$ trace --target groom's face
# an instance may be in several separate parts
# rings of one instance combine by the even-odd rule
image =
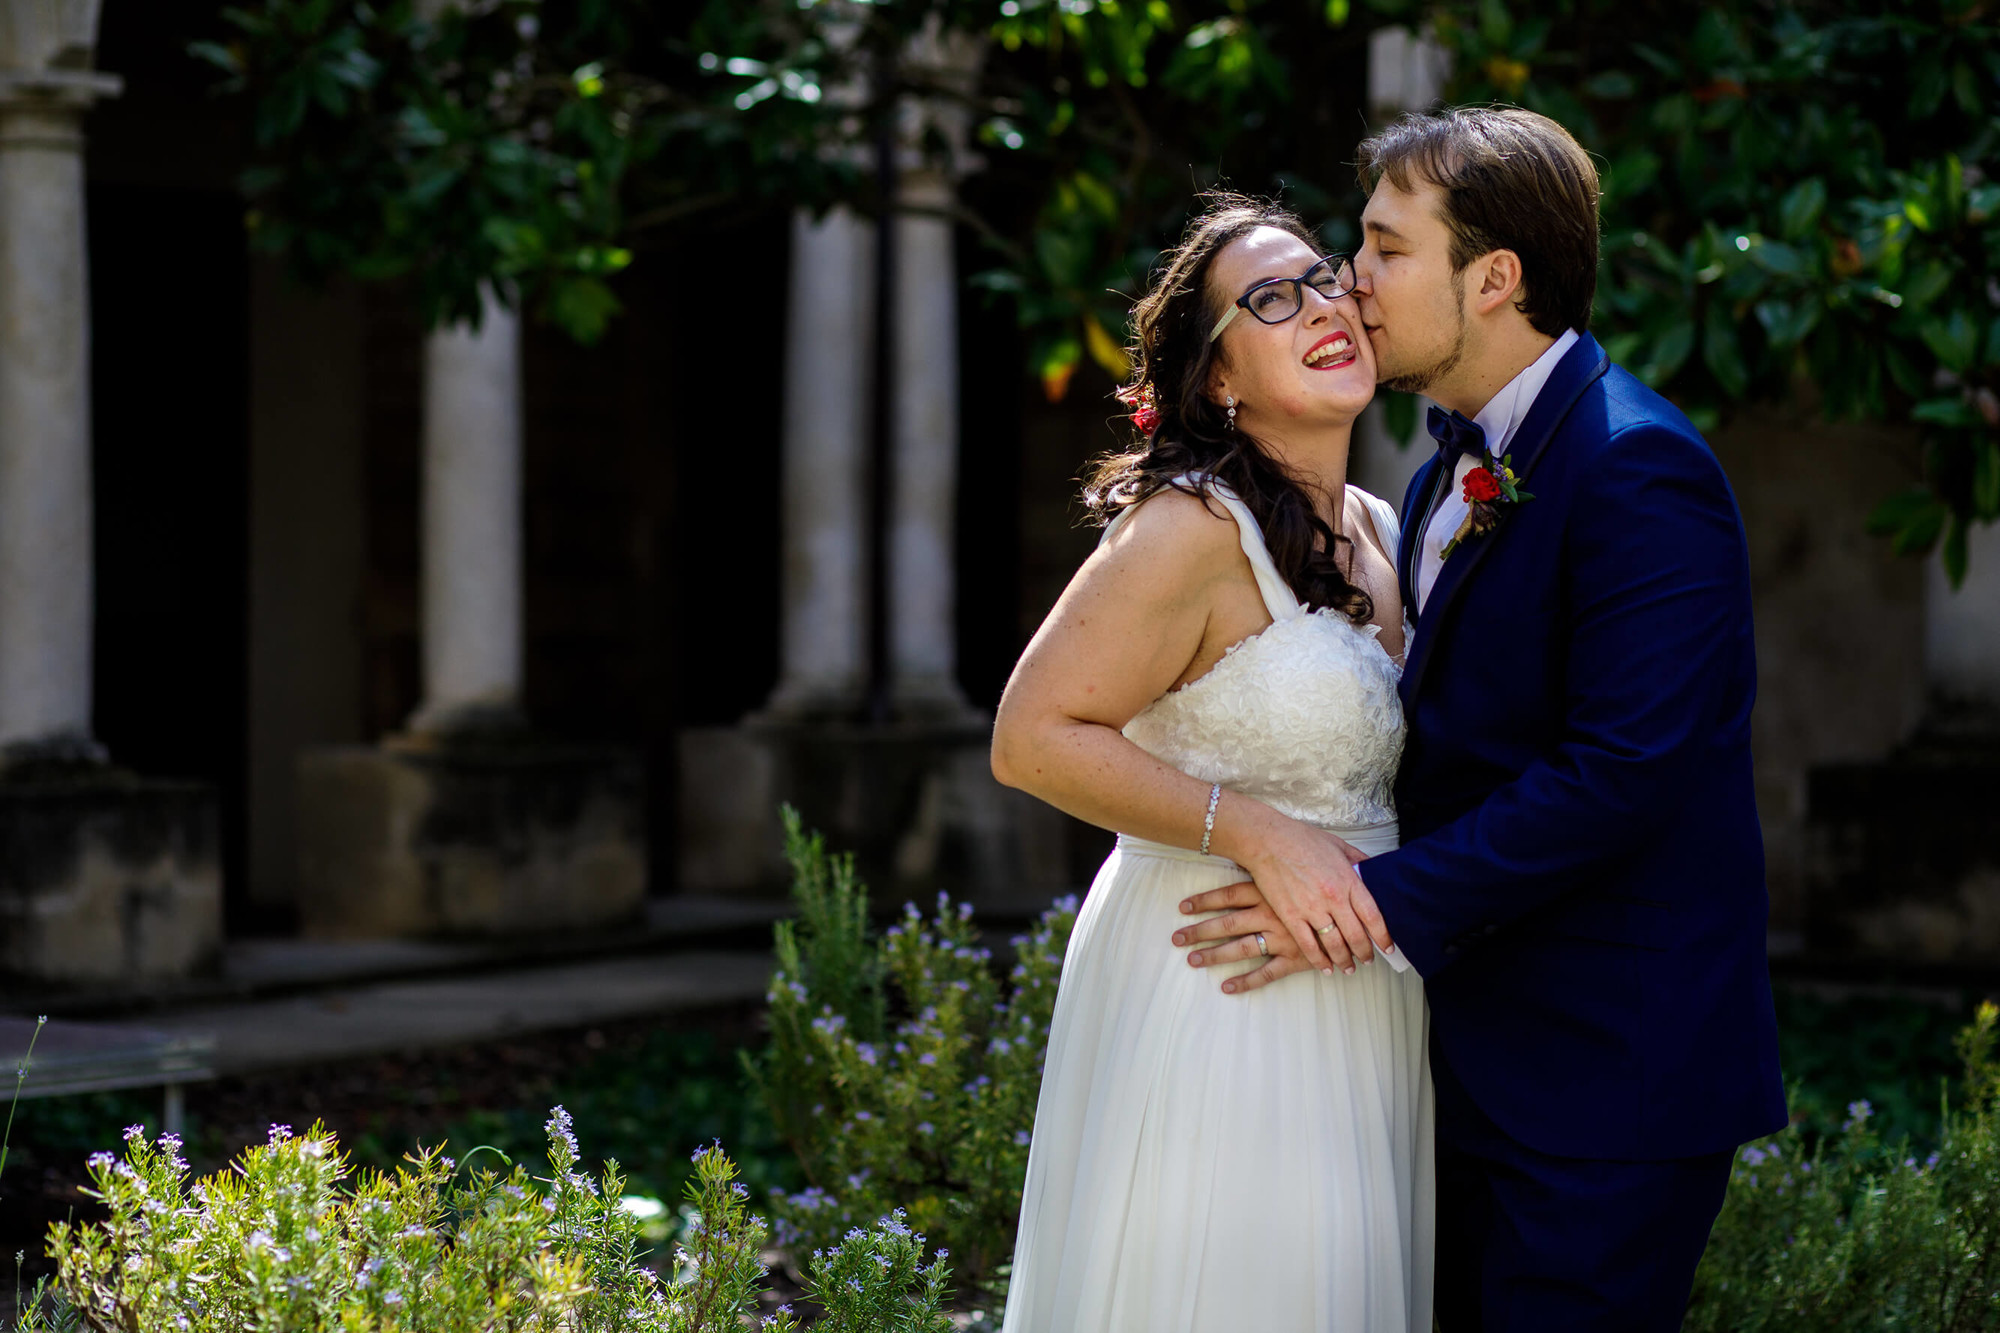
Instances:
[[[1414,179],[1415,190],[1400,190],[1385,176],[1375,188],[1362,217],[1363,244],[1356,258],[1357,296],[1364,326],[1374,351],[1379,382],[1402,392],[1428,392],[1457,367],[1464,355],[1467,337],[1463,271],[1454,271],[1450,261],[1451,236],[1440,215],[1443,193],[1434,185]]]

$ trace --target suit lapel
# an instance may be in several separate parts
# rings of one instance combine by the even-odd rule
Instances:
[[[1515,459],[1514,472],[1524,485],[1578,399],[1608,368],[1608,356],[1587,332],[1569,349],[1543,387],[1522,426],[1508,446],[1508,454]],[[1511,513],[1498,529],[1464,545],[1446,560],[1417,621],[1400,690],[1406,708],[1415,703],[1438,635],[1454,601],[1491,550],[1521,516]],[[1414,571],[1406,587],[1414,589]],[[1409,534],[1406,528],[1404,546],[1409,547]]]
[[[1397,564],[1400,588],[1404,607],[1415,606],[1416,572],[1420,558],[1422,530],[1434,500],[1433,494],[1442,455],[1441,451],[1418,468],[1406,490],[1401,523]]]

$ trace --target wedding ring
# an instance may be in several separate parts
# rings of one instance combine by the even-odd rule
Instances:
[[[1254,938],[1256,939],[1260,955],[1268,957],[1269,952],[1263,933],[1257,933]]]
[[[1332,933],[1335,929],[1335,923],[1331,921],[1316,927],[1317,933],[1322,936]]]

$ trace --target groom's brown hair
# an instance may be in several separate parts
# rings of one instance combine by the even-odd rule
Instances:
[[[1362,185],[1371,192],[1385,175],[1398,190],[1412,191],[1413,180],[1435,184],[1443,194],[1441,217],[1452,238],[1450,262],[1457,273],[1479,256],[1500,249],[1515,251],[1522,264],[1524,293],[1516,304],[1537,331],[1553,338],[1567,328],[1588,329],[1599,257],[1599,174],[1588,154],[1560,124],[1544,116],[1518,108],[1450,108],[1434,113],[1411,113],[1360,144],[1358,166]]]

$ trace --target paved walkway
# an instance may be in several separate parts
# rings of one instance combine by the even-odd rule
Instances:
[[[307,993],[177,1009],[149,1015],[145,1023],[154,1030],[189,1037],[213,1037],[212,1065],[218,1074],[231,1074],[487,1040],[525,1032],[583,1026],[709,1006],[761,1001],[772,971],[772,957],[764,951],[696,951],[619,957],[474,974],[332,987]]]

